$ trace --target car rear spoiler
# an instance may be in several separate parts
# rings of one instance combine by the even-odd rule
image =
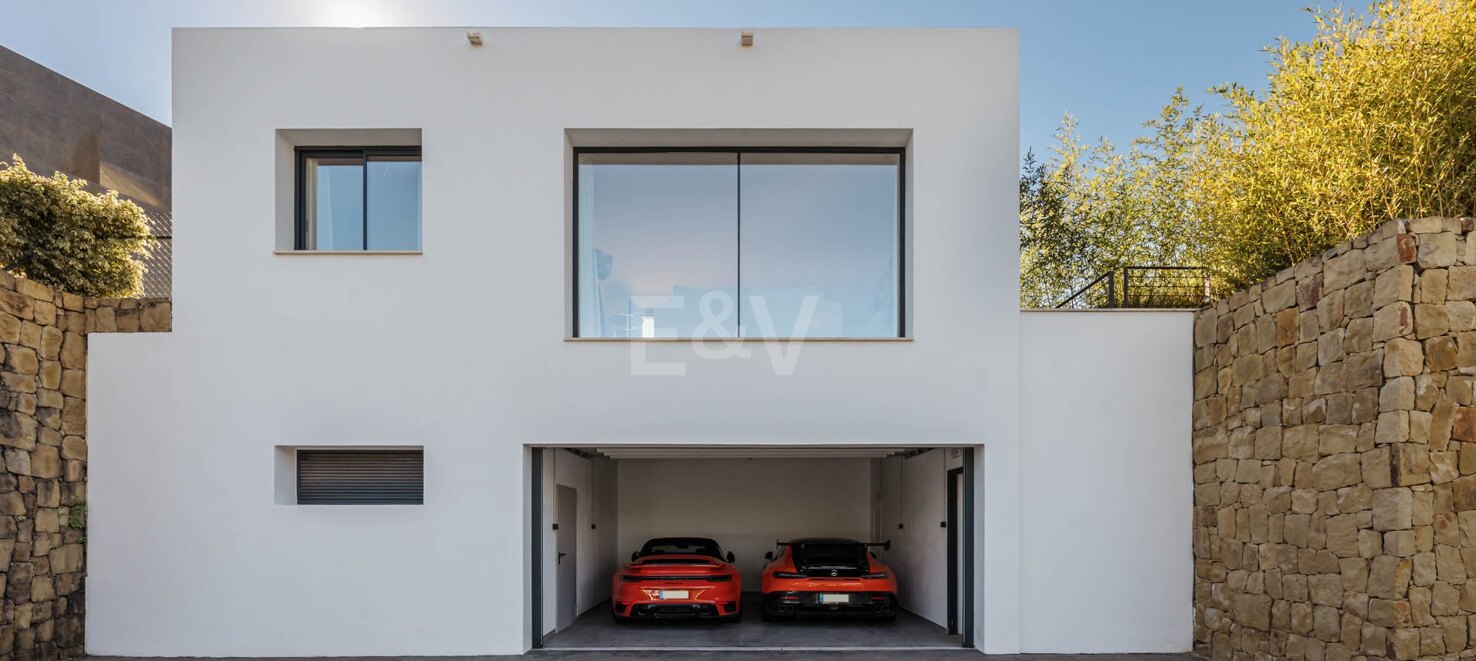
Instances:
[[[890,550],[890,540],[880,542],[861,542],[862,545],[868,547],[878,547],[884,550]],[[801,543],[794,541],[776,541],[776,546],[792,546]]]

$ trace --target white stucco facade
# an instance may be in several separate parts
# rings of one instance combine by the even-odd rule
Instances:
[[[486,45],[469,46],[463,29],[193,29],[174,32],[174,331],[163,335],[93,335],[90,348],[88,649],[95,654],[186,656],[445,655],[520,654],[530,647],[529,446],[628,445],[976,446],[975,639],[982,651],[1007,653],[1035,647],[1031,577],[1022,496],[1022,392],[1028,392],[1017,282],[1018,65],[1013,30],[757,30],[753,48],[739,47],[737,30],[551,29],[479,28]],[[790,375],[777,373],[770,344],[748,342],[749,356],[712,360],[691,342],[630,343],[570,340],[570,147],[663,144],[906,147],[906,339],[801,344]],[[379,140],[417,141],[423,153],[421,254],[283,255],[284,148],[347,128]],[[303,507],[274,499],[277,446],[424,446],[425,497],[421,506]],[[1183,323],[1182,409],[1160,413],[1184,425],[1183,454],[1187,452],[1189,328]],[[632,365],[638,349],[651,362],[681,364],[683,376],[644,376]],[[546,479],[582,483],[604,475],[566,465]],[[581,582],[581,602],[597,598],[601,579]],[[589,536],[607,554],[614,529]],[[1158,590],[1153,581],[1108,589]],[[1189,559],[1186,519],[1181,554]]]
[[[1183,652],[1192,648],[1192,482],[1188,411],[1192,396],[1192,311],[1057,311],[1035,310],[1022,313],[1021,432],[1022,463],[1021,484],[1021,647],[1025,652],[1081,653]]]

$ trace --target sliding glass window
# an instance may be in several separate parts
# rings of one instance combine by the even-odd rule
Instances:
[[[298,149],[298,203],[296,249],[301,250],[332,251],[421,250],[421,158],[419,147]]]
[[[902,336],[902,150],[618,150],[579,150],[576,177],[576,336],[590,338],[894,338]]]

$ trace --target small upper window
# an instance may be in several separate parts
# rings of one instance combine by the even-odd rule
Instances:
[[[338,251],[417,251],[421,249],[421,153],[419,147],[385,147],[381,148],[298,148],[297,213],[295,246],[297,250]]]

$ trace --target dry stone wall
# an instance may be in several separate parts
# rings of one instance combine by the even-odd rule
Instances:
[[[1464,658],[1476,657],[1476,236],[1471,219],[1426,219],[1388,222],[1368,236],[1344,244],[1199,312],[1195,326],[1194,477],[1195,651],[1211,658],[1371,659]]]
[[[86,349],[88,332],[162,332],[171,330],[171,304],[166,300],[93,298],[57,292],[45,286],[0,272],[0,463],[0,658],[21,660],[69,658],[83,654],[86,521]]]

